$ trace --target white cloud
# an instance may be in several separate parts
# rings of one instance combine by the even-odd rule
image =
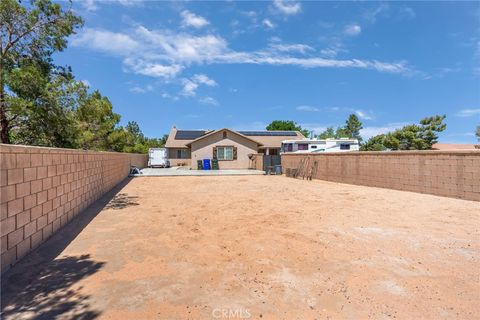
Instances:
[[[141,0],[122,0],[110,1],[90,0],[74,0],[74,2],[79,2],[85,10],[90,11],[95,11],[99,9],[98,3],[101,2],[108,4],[119,4],[123,6],[130,6],[139,5],[143,3],[143,1]]]
[[[269,44],[269,47],[275,50],[275,51],[284,52],[295,52],[304,53],[308,51],[314,51],[314,49],[310,46],[303,44],[287,44],[275,42]]]
[[[250,18],[254,18],[257,17],[257,13],[254,11],[244,11],[241,13]]]
[[[355,36],[361,33],[361,26],[357,24],[350,24],[352,25],[347,25],[344,29],[344,33],[349,36]]]
[[[315,107],[308,105],[301,105],[296,107],[297,112],[298,111],[311,112],[317,112],[321,111],[326,112],[331,112],[354,113],[360,118],[364,120],[371,120],[374,118],[371,114],[359,109],[348,108],[344,107],[320,107],[322,108]]]
[[[302,106],[297,106],[296,109],[297,111],[312,112],[317,112],[321,110],[318,108],[306,105],[300,105]]]
[[[148,85],[144,87],[136,86],[135,86],[129,89],[130,92],[137,93],[145,93],[153,91],[153,86],[149,85]]]
[[[410,20],[416,17],[416,13],[413,9],[409,7],[396,4],[392,6],[386,3],[382,3],[375,7],[371,7],[364,12],[363,17],[366,21],[373,24],[376,23],[379,18],[399,21],[406,20]]]
[[[163,65],[159,63],[155,63],[140,59],[127,58],[123,60],[125,69],[130,71],[134,73],[152,77],[173,78],[183,70],[183,66],[175,64],[169,65]]]
[[[277,10],[282,13],[288,15],[293,15],[297,14],[301,12],[301,4],[297,2],[292,1],[278,0],[274,0],[274,5]]]
[[[162,94],[161,92],[161,97],[165,99],[170,99],[175,101],[179,100],[179,97],[177,96],[172,95],[167,92],[163,92]]]
[[[193,13],[187,10],[185,10],[181,12],[182,21],[182,25],[185,27],[191,26],[195,28],[200,28],[205,26],[209,24],[209,21],[204,18]]]
[[[480,108],[478,109],[464,109],[459,111],[456,115],[458,117],[471,117],[477,115],[479,115],[480,117]]]
[[[338,54],[340,51],[336,48],[328,47],[330,48],[327,48],[320,50],[320,54],[328,58],[335,58]]]
[[[254,51],[236,51],[230,48],[226,40],[216,34],[194,35],[183,32],[178,33],[168,30],[150,30],[142,26],[137,27],[124,33],[88,28],[72,39],[72,45],[84,47],[107,54],[122,57],[125,71],[148,76],[169,79],[174,78],[186,68],[194,64],[250,64],[280,66],[295,66],[305,68],[352,68],[376,70],[380,72],[395,73],[409,75],[413,73],[405,61],[393,62],[385,62],[373,60],[327,58],[313,55],[314,48],[304,44],[285,44],[278,39],[266,48]],[[304,56],[308,51],[311,56]]]
[[[194,81],[197,83],[202,84],[204,84],[208,86],[216,86],[217,84],[214,80],[203,74],[195,74],[192,79]]]
[[[186,78],[182,80],[183,87],[182,91],[182,95],[187,96],[192,96],[196,95],[196,91],[200,85],[212,86],[216,86],[217,84],[214,80],[203,74],[195,74],[194,76],[189,79]]]
[[[462,68],[458,67],[444,67],[442,68],[438,68],[438,72],[434,75],[437,76],[435,77],[442,78],[449,74],[453,73],[457,73],[462,71]]]
[[[366,120],[371,120],[373,117],[365,112],[366,111],[359,110],[355,110],[355,114],[360,118]]]
[[[124,6],[134,6],[143,4],[143,0],[117,0],[116,2]]]
[[[219,36],[209,34],[202,36],[197,36],[184,33],[174,33],[170,31],[163,30],[153,31],[139,25],[135,30],[135,36],[141,38],[144,43],[143,48],[151,58],[189,62],[205,62],[211,60],[227,51],[227,42]]]
[[[88,11],[95,11],[99,9],[98,5],[97,5],[95,0],[85,0],[81,2],[81,3],[84,9],[86,9]]]
[[[77,36],[72,39],[72,45],[85,47],[106,53],[117,55],[127,55],[135,53],[135,51],[141,49],[141,44],[128,35],[121,33],[117,33],[105,30],[98,29],[86,28]]]
[[[183,87],[182,94],[186,96],[192,96],[196,94],[196,91],[199,85],[193,81],[189,79],[183,79]]]
[[[215,99],[211,97],[205,97],[199,100],[199,102],[203,104],[216,106],[219,105],[218,101]]]
[[[129,89],[130,92],[137,93],[145,93],[145,90],[143,88],[139,87],[133,87]]]
[[[400,7],[399,10],[399,18],[412,19],[416,17],[416,13],[415,12],[412,8],[408,7]]]
[[[264,19],[262,22],[262,23],[266,28],[270,29],[274,29],[276,27],[275,24],[268,19]]]
[[[391,132],[402,127],[406,125],[406,123],[392,123],[384,126],[369,126],[364,128],[360,130],[360,133],[364,140],[368,139],[371,137],[381,134],[385,134],[389,132]]]
[[[383,15],[388,12],[390,8],[388,4],[382,3],[380,5],[376,7],[371,8],[367,9],[363,15],[364,19],[371,23],[375,23],[378,17],[382,16]]]
[[[339,60],[333,59],[328,59],[317,57],[306,58],[277,55],[270,55],[263,52],[257,52],[247,53],[239,52],[237,53],[228,53],[218,57],[217,63],[257,64],[281,66],[284,65],[296,66],[306,68],[348,68],[371,69],[382,72],[395,73],[407,73],[409,69],[404,61],[392,63],[388,63],[372,60],[374,61],[354,59]]]

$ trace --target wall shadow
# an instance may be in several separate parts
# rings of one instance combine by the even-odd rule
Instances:
[[[80,319],[92,319],[100,315],[99,311],[92,310],[89,305],[89,296],[80,293],[78,288],[74,286],[78,281],[95,273],[103,267],[106,262],[94,261],[89,255],[58,257],[61,253],[100,212],[113,200],[121,189],[130,182],[132,178],[127,178],[83,211],[36,249],[31,252],[1,276],[1,306],[0,319],[7,319],[53,319],[57,318]],[[120,194],[120,200],[118,207],[126,206],[133,200]]]
[[[78,289],[71,288],[78,281],[98,271],[105,263],[91,260],[89,255],[82,255],[62,258],[50,261],[49,263],[38,266],[38,272],[33,271],[22,274],[13,274],[7,280],[5,286],[2,280],[2,310],[1,315],[2,319],[54,319],[58,317],[73,319],[94,319],[101,313],[90,308],[88,295],[81,294]]]

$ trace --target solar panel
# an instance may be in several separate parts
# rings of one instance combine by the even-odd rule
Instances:
[[[207,132],[203,130],[179,130],[176,132],[175,139],[182,140],[193,140],[198,138],[202,136]]]
[[[297,136],[297,133],[294,131],[238,131],[239,133],[244,135],[247,136]]]

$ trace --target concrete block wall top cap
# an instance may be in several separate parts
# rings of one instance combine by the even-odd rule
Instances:
[[[281,156],[345,156],[368,155],[384,155],[395,156],[402,155],[400,156],[425,155],[467,155],[480,156],[480,150],[430,150],[404,150],[400,151],[365,151],[343,152],[336,152],[314,153],[285,153]]]
[[[38,146],[20,145],[4,144],[0,144],[0,153],[39,153],[62,154],[80,154],[78,155],[87,154],[93,154],[97,155],[112,154],[114,155],[125,154],[121,152],[105,151],[101,151],[78,149],[64,148],[46,147]],[[138,153],[127,153],[133,155],[145,155]]]

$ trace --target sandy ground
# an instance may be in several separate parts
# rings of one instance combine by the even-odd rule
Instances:
[[[472,319],[480,317],[480,203],[414,193],[317,181],[306,181],[277,176],[248,176],[242,177],[153,177],[135,178],[122,189],[102,211],[102,202],[80,221],[72,224],[7,274],[2,283],[3,318],[86,319],[97,317],[107,319],[389,319]],[[62,245],[60,240],[77,235]]]

